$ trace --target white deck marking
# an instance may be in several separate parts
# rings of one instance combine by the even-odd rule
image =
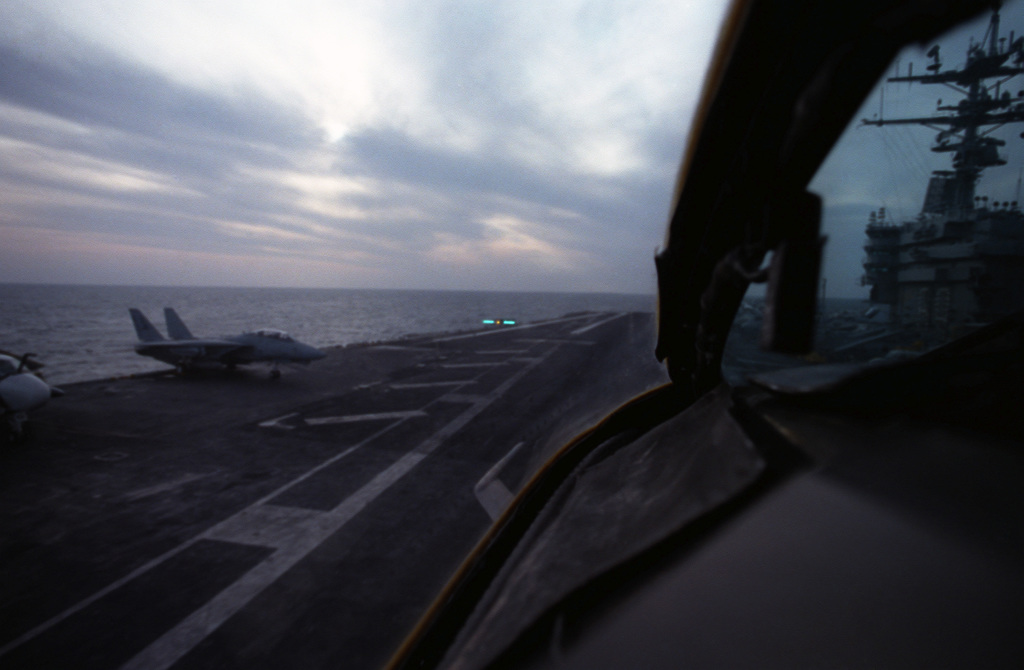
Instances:
[[[294,430],[294,426],[285,425],[282,422],[287,419],[297,416],[298,412],[295,412],[273,419],[261,422],[258,425],[263,428],[274,428],[288,430]]]
[[[394,383],[389,385],[390,388],[395,389],[413,389],[450,386],[458,386],[475,383],[475,380],[462,380],[460,381],[443,381],[435,382],[413,383]]]
[[[203,533],[203,539],[215,540],[281,549],[300,539],[307,532],[307,527],[318,523],[324,516],[325,512],[301,508],[287,507],[267,504],[248,508]]]
[[[516,445],[485,474],[474,487],[474,493],[492,521],[496,520],[505,510],[514,497],[507,487],[497,477],[511,459],[525,443],[521,442]]]
[[[134,501],[168,491],[176,489],[188,483],[210,476],[211,472],[204,474],[187,474],[177,479],[141,489],[126,494],[123,498],[129,501]]]
[[[157,567],[206,537],[203,533],[190,539],[145,563],[121,578],[48,620],[23,634],[0,648],[0,657],[19,646],[43,633],[143,574]],[[248,509],[262,505],[287,490],[348,455],[364,444],[383,434],[401,422],[397,422],[383,428],[362,442],[339,453],[255,502]],[[214,528],[227,523],[235,517],[231,517]],[[246,510],[238,513],[243,514]]]
[[[544,338],[526,338],[517,340],[521,342],[538,343],[568,344],[589,346],[596,345],[595,341],[588,340],[570,339]]]
[[[408,411],[400,411],[375,413],[356,415],[347,415],[327,417],[307,418],[304,419],[305,423],[310,426],[339,424],[369,421],[400,419],[404,419],[422,416],[426,416],[426,412],[419,410],[412,410]]]
[[[475,368],[488,367],[498,367],[507,364],[503,361],[496,362],[461,363],[443,364],[439,367],[446,369]]]
[[[399,345],[381,344],[379,345],[368,345],[379,350],[400,350],[423,351],[428,351],[433,352],[435,348],[429,347],[406,345]]]
[[[628,313],[617,313],[605,319],[572,331],[571,332],[572,335],[580,335],[605,324],[625,316]]]
[[[288,512],[276,507],[268,512],[254,511],[255,507],[264,505],[276,492],[214,527],[196,539],[223,539],[220,533],[233,538],[258,538],[259,545],[279,547],[274,553],[150,645],[121,667],[125,670],[163,670],[170,667],[339,529],[452,436],[503,395],[528,372],[547,356],[517,371],[494,390],[469,407],[330,511],[310,514],[299,512],[304,518],[288,518]],[[270,519],[270,529],[260,525]],[[292,487],[293,482],[277,491]],[[558,347],[554,347],[546,355],[552,354]],[[299,479],[310,477],[311,471]]]

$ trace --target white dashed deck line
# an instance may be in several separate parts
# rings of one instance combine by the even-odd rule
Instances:
[[[572,331],[571,332],[572,335],[580,335],[603,325],[627,315],[627,313],[617,313],[607,318]]]
[[[261,545],[278,547],[274,553],[154,642],[123,666],[123,670],[164,670],[174,664],[328,538],[339,530],[369,504],[504,394],[530,370],[544,360],[545,356],[517,371],[494,390],[467,408],[447,424],[426,439],[329,512],[307,514],[306,510],[296,513],[304,516],[297,523],[288,523],[288,512],[275,505],[270,511],[254,510],[294,483],[290,484],[223,522],[203,535],[206,539],[222,539],[226,537],[256,538]],[[269,520],[271,529],[264,528],[261,524]],[[311,471],[299,479],[309,478]],[[553,347],[547,355],[557,350]]]
[[[511,459],[525,443],[521,442],[516,445],[485,474],[474,487],[474,494],[492,521],[496,520],[504,511],[512,501],[514,497],[507,487],[498,478],[501,472]]]
[[[426,416],[426,412],[419,410],[412,410],[410,411],[400,411],[375,413],[356,415],[347,415],[327,417],[304,418],[305,423],[310,426],[341,424],[371,421],[403,419]]]

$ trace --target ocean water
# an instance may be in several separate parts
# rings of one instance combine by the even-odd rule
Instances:
[[[283,329],[299,340],[321,348],[397,339],[407,335],[479,329],[484,318],[514,319],[522,323],[548,319],[579,311],[654,311],[656,298],[650,295],[336,289],[86,286],[0,284],[0,304],[4,316],[0,323],[0,349],[19,354],[32,351],[45,366],[43,370],[50,383],[61,384],[163,369],[167,365],[135,354],[133,347],[136,339],[127,308],[138,307],[164,333],[163,307],[173,307],[196,337],[215,337],[263,328]]]

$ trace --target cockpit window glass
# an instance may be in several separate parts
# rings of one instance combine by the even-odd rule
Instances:
[[[827,236],[820,287],[814,352],[800,358],[766,353],[758,349],[763,301],[761,286],[750,291],[735,321],[724,363],[726,378],[736,384],[757,371],[808,364],[893,361],[913,357],[983,327],[1024,306],[1024,214],[1021,210],[1024,167],[1024,38],[1024,13],[1020,3],[1011,3],[996,13],[985,14],[924,46],[907,48],[900,54],[858,112],[810,184],[809,190],[823,197],[822,233]]]
[[[293,338],[287,333],[279,330],[269,329],[262,329],[255,332],[254,334],[258,336],[279,340],[286,342],[292,342]]]

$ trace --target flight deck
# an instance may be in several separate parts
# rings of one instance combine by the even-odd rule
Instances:
[[[653,356],[654,316],[648,313],[582,313],[549,321],[328,350],[326,359],[272,381],[260,370],[155,375],[75,384],[33,416],[33,441],[0,452],[0,562],[5,578],[0,589],[0,668],[380,667],[526,478],[559,446],[634,395],[668,380]]]

